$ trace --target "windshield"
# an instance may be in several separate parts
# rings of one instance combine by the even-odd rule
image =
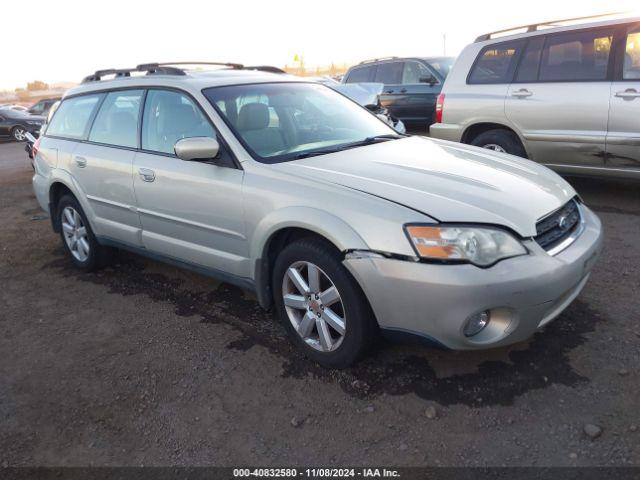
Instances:
[[[318,83],[285,83],[255,84],[208,88],[202,92],[223,117],[235,134],[256,160],[266,163],[275,163],[357,146],[358,142],[365,144],[375,137],[394,137],[398,134],[368,111],[330,88]]]
[[[432,58],[427,60],[430,65],[443,77],[441,78],[446,78],[450,71],[455,59],[452,57],[442,57],[438,58]]]

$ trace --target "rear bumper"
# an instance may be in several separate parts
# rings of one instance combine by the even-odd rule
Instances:
[[[430,137],[450,141],[456,142],[460,142],[462,138],[463,131],[461,125],[452,124],[436,123],[430,126]]]
[[[573,301],[585,285],[602,245],[602,233],[600,221],[593,212],[584,207],[585,229],[578,239],[565,250],[552,257],[533,241],[525,242],[531,254],[502,261],[490,268],[483,269],[470,265],[442,265],[410,262],[384,258],[361,258],[345,260],[345,264],[362,287],[374,311],[380,327],[384,329],[418,335],[453,349],[477,349],[495,347],[522,341],[555,318]],[[480,334],[470,338],[464,337],[463,330],[467,317],[482,310],[491,310],[491,322]]]

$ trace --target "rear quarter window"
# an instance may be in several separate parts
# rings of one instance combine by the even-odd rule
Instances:
[[[467,83],[472,84],[494,84],[511,83],[519,55],[524,45],[524,41],[514,41],[495,44],[485,47],[481,50],[474,64],[468,77]]]
[[[70,98],[63,101],[56,111],[47,129],[46,134],[50,136],[56,136],[73,139],[81,139],[86,137],[89,122],[93,115],[103,95],[99,94],[93,95],[86,95]]]

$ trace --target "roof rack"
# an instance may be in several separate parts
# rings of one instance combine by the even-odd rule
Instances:
[[[549,27],[558,26],[563,23],[575,21],[593,19],[623,14],[624,12],[614,12],[616,13],[611,13],[587,16],[570,18],[524,25],[496,31],[484,34],[476,38],[475,42],[479,42],[491,39],[496,35],[518,30],[526,29],[526,32],[533,32],[539,30],[539,28],[544,26]]]
[[[384,57],[371,59],[362,61],[358,64],[363,64],[376,62],[380,61],[396,59],[400,57],[394,56],[390,56],[388,57]]]
[[[260,66],[245,66],[241,68],[245,70],[259,71],[278,74],[286,74],[287,72],[282,69],[279,68],[274,66],[262,65],[258,65]]]
[[[164,62],[162,63],[149,63],[137,65],[135,68],[111,69],[99,70],[88,76],[83,79],[82,83],[101,81],[102,77],[112,75],[116,78],[131,77],[131,73],[136,72],[146,72],[147,75],[161,74],[166,75],[187,75],[184,69],[177,67],[179,65],[209,65],[225,67],[236,70],[250,70],[281,74],[287,73],[278,67],[264,65],[258,66],[247,66],[237,63],[211,62]]]

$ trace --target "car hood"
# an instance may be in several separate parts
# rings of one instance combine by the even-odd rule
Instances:
[[[291,174],[339,185],[389,200],[425,214],[441,222],[484,223],[508,227],[524,237],[537,235],[535,225],[540,218],[557,209],[576,195],[572,187],[559,176],[547,168],[525,159],[465,145],[419,137],[410,137],[279,164],[274,167]]]

